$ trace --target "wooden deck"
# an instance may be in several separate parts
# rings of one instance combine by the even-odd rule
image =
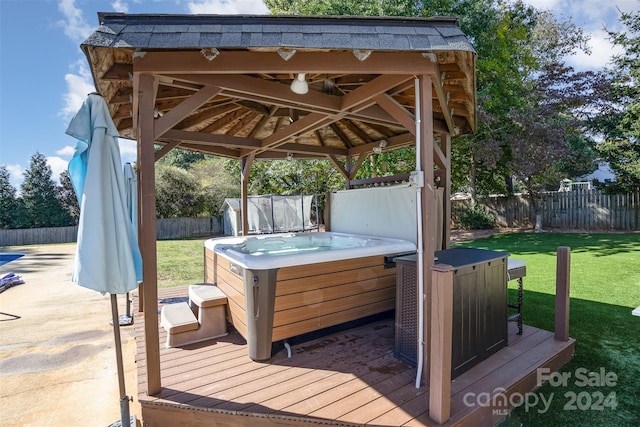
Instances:
[[[143,314],[137,314],[135,321],[137,348],[138,398],[142,408],[142,420],[145,426],[205,425],[210,426],[316,425],[369,426],[431,426],[437,424],[428,417],[429,387],[414,388],[416,369],[394,357],[394,323],[392,318],[380,319],[366,325],[322,337],[292,346],[292,357],[288,359],[286,350],[282,350],[265,363],[252,361],[247,354],[247,348],[242,337],[235,330],[225,337],[180,348],[167,349],[164,345],[165,331],[160,328],[162,390],[158,396],[146,396]],[[493,425],[508,413],[509,408],[498,404],[480,406],[476,397],[482,392],[496,393],[506,389],[506,394],[531,392],[536,386],[536,369],[544,366],[556,371],[573,356],[575,341],[571,339],[565,342],[555,340],[553,333],[524,325],[524,334],[519,337],[515,323],[509,323],[509,345],[452,381],[451,419],[444,425],[471,426]],[[159,289],[160,305],[186,298],[187,287]]]

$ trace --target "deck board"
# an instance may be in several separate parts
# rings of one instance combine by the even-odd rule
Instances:
[[[137,313],[135,320],[139,393],[143,421],[150,426],[178,425],[236,425],[240,426],[289,425],[310,426],[320,424],[395,426],[429,426],[436,425],[428,416],[429,387],[414,388],[416,369],[393,355],[394,327],[393,318],[383,318],[362,326],[327,335],[308,342],[297,343],[292,340],[292,357],[288,359],[286,350],[279,351],[267,362],[255,362],[249,358],[246,343],[240,334],[232,329],[227,336],[179,348],[165,348],[166,333],[160,327],[162,390],[157,396],[147,396],[145,388],[146,363],[144,359],[143,316]],[[524,393],[535,388],[535,369],[541,366],[557,369],[573,355],[574,341],[560,342],[555,340],[552,333],[525,325],[523,335],[516,335],[516,324],[509,323],[509,344],[492,356],[457,377],[452,383],[451,419],[444,425],[490,425],[497,420],[489,408],[469,407],[462,401],[465,394],[493,390],[499,387]],[[179,301],[187,295],[187,287],[159,289],[159,305]]]

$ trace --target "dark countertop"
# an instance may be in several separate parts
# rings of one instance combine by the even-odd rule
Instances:
[[[492,261],[508,257],[510,255],[508,252],[504,252],[472,248],[454,248],[435,252],[436,264],[448,264],[455,268],[460,268],[481,263]],[[416,255],[414,254],[394,258],[394,261],[416,262]]]

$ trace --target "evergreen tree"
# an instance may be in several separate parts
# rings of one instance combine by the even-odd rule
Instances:
[[[63,171],[59,176],[60,184],[56,189],[56,195],[63,207],[69,214],[74,224],[78,224],[80,212],[80,209],[73,185],[67,172],[68,171]]]
[[[24,172],[24,180],[21,186],[22,194],[22,198],[29,227],[33,228],[42,227],[50,227],[71,225],[73,221],[56,196],[56,187],[52,178],[52,171],[47,163],[46,158],[43,154],[38,152],[31,157],[30,167]]]
[[[0,165],[0,228],[12,228],[16,212],[17,203],[16,194],[16,190],[10,183],[9,179],[10,175],[5,165]]]
[[[611,65],[608,70],[609,76],[609,86],[604,89],[602,94],[605,99],[601,106],[601,115],[593,123],[593,129],[604,134],[605,141],[596,146],[603,158],[607,160],[616,176],[616,182],[611,184],[608,189],[613,192],[625,192],[640,188],[640,11],[621,14],[620,21],[627,27],[627,31],[619,32],[610,31],[609,35],[613,44],[624,49],[623,53],[612,58]]]

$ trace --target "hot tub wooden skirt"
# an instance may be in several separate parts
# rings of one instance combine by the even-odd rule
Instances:
[[[273,342],[391,310],[395,308],[395,268],[384,268],[384,255],[373,256],[321,263],[287,267],[269,270],[252,270],[241,267],[225,256],[205,248],[205,281],[215,283],[228,297],[228,319],[243,337],[247,340],[250,357],[254,360],[265,360],[271,357],[271,347]]]

